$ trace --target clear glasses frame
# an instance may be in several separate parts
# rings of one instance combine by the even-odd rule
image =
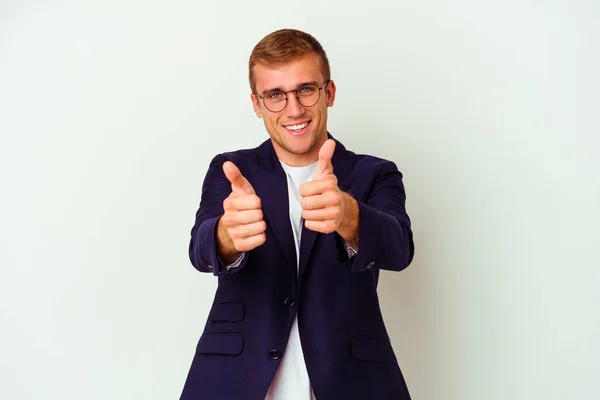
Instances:
[[[288,101],[288,93],[294,93],[297,100],[302,106],[307,107],[311,107],[315,105],[320,100],[321,90],[328,85],[327,84],[331,82],[331,80],[327,80],[321,87],[316,86],[318,85],[310,84],[302,85],[298,88],[294,90],[284,91],[277,90],[268,92],[267,94],[263,95],[257,94],[259,93],[254,93],[257,97],[263,100],[263,103],[268,110],[275,113],[283,111],[287,107]],[[308,99],[302,97],[299,92],[307,88],[315,88],[318,93],[316,100],[311,99],[310,104],[303,103]],[[269,107],[265,98],[267,96],[273,96],[274,94],[283,95],[284,101],[277,102],[282,104],[282,108],[274,108],[273,104]]]

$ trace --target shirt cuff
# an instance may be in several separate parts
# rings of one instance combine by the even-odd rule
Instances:
[[[247,252],[242,252],[241,254],[233,263],[226,266],[227,270],[238,267],[241,263],[243,260],[246,253]]]
[[[348,258],[350,258],[357,254],[357,252],[349,243],[344,240],[344,246],[347,252],[348,256]]]

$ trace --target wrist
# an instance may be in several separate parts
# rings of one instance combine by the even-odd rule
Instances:
[[[234,262],[239,258],[242,253],[236,249],[232,239],[223,225],[220,218],[217,225],[216,240],[217,256],[226,264],[230,264]]]
[[[344,213],[337,232],[353,249],[358,250],[359,217],[359,207],[357,201],[350,195],[342,191],[344,206]]]

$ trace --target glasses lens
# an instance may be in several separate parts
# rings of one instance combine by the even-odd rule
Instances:
[[[315,85],[304,85],[297,90],[299,102],[306,107],[310,107],[316,104],[319,100],[320,96],[320,92],[319,88]]]
[[[267,108],[272,112],[278,112],[284,109],[286,105],[286,94],[281,91],[273,91],[275,92],[270,92],[264,95],[264,103]]]
[[[305,107],[310,107],[315,105],[320,100],[320,90],[318,86],[311,84],[300,86],[296,91],[298,100],[301,105]],[[286,107],[287,103],[286,93],[282,91],[273,91],[265,94],[263,97],[264,104],[269,111],[274,112],[280,112]]]

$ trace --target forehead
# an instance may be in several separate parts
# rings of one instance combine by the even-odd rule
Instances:
[[[320,61],[318,55],[312,53],[303,56],[288,63],[275,66],[267,66],[260,64],[256,64],[253,70],[253,74],[256,90],[259,93],[275,89],[290,90],[296,89],[301,83],[316,82],[322,84],[324,80],[321,71]]]

